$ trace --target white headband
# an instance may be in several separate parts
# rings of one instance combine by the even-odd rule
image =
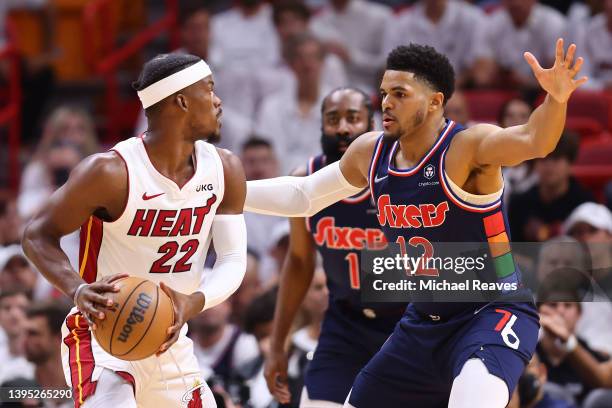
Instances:
[[[199,62],[158,81],[150,85],[137,93],[144,109],[149,107],[180,90],[183,89],[208,76],[212,73],[208,65],[202,59]]]

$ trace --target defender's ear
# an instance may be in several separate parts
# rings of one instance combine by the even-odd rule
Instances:
[[[429,111],[432,112],[439,109],[443,109],[444,107],[444,94],[441,92],[436,92],[432,94],[430,101],[429,107]]]

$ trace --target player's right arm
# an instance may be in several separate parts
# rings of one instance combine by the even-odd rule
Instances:
[[[290,402],[291,395],[288,388],[287,379],[287,357],[285,346],[288,335],[296,315],[313,279],[315,264],[315,251],[311,236],[306,227],[306,220],[300,217],[290,219],[290,236],[288,253],[280,273],[279,289],[273,323],[270,354],[266,357],[264,373],[269,390],[279,402],[284,404]],[[292,174],[303,177],[306,173],[305,169],[300,169]]]
[[[349,147],[340,161],[331,164],[306,177],[297,177],[291,176],[251,181],[247,182],[247,194],[244,210],[263,214],[291,217],[312,216],[324,208],[340,200],[351,196],[361,191],[368,185],[368,169],[376,140],[380,132],[369,132],[358,137]]]
[[[71,173],[67,182],[52,194],[45,206],[31,221],[25,229],[22,243],[25,253],[47,280],[70,298],[74,299],[76,290],[85,283],[78,272],[73,269],[66,255],[60,247],[60,238],[78,229],[92,214],[108,220],[116,219],[120,216],[124,208],[128,192],[127,170],[121,158],[114,151],[91,156],[80,163]],[[128,275],[119,274],[80,288],[77,304],[81,312],[86,316],[104,317],[101,306],[109,305],[110,300],[102,295],[106,292],[119,290],[111,283],[116,279]]]

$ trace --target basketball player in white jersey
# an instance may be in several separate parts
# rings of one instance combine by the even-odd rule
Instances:
[[[134,84],[147,115],[149,129],[143,136],[122,141],[109,151],[89,157],[73,170],[67,183],[54,193],[45,207],[30,223],[24,234],[23,245],[28,256],[48,280],[73,300],[76,306],[67,317],[63,329],[62,356],[66,380],[73,389],[74,407],[216,407],[210,390],[202,380],[185,322],[202,311],[221,303],[236,290],[243,278],[246,266],[246,232],[242,211],[245,195],[245,178],[240,161],[228,151],[216,148],[204,140],[218,136],[220,126],[221,102],[214,92],[211,71],[204,61],[194,55],[160,55],[146,63],[138,81]],[[155,356],[133,362],[120,360],[103,351],[92,335],[89,326],[104,318],[105,308],[112,303],[105,294],[117,290],[114,281],[125,275],[142,277],[158,283],[173,300],[176,324],[168,330],[168,339]],[[81,231],[80,265],[78,272],[74,270],[58,243],[62,236],[80,227]],[[205,258],[211,238],[218,258],[211,273],[203,276]]]

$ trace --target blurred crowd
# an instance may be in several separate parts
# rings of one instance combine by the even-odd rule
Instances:
[[[497,124],[506,127],[524,123],[532,112],[538,91],[536,82],[521,54],[529,49],[545,67],[554,60],[554,42],[560,36],[577,43],[591,89],[612,89],[612,0],[557,1],[515,0],[460,0],[380,1],[348,0],[206,1],[182,1],[179,19],[181,47],[170,51],[197,54],[212,66],[216,89],[223,102],[222,146],[240,155],[248,181],[285,175],[321,151],[321,100],[331,89],[347,85],[361,87],[376,103],[378,85],[388,50],[406,42],[426,43],[446,54],[456,69],[458,90],[446,106],[447,117],[468,125],[473,123],[464,89],[517,89],[521,96],[505,101],[497,115]],[[544,282],[549,274],[569,270],[567,279],[556,278],[551,282],[574,282],[573,276],[587,274],[598,289],[590,292],[588,302],[578,286],[543,285],[539,297],[543,320],[537,355],[529,364],[513,400],[514,407],[567,407],[600,408],[612,406],[612,377],[612,303],[612,184],[601,193],[593,192],[572,176],[572,167],[581,146],[580,136],[567,130],[554,151],[546,157],[504,169],[505,191],[513,242],[539,242],[537,255],[523,264]],[[44,57],[24,62],[24,163],[18,193],[0,199],[0,384],[65,387],[59,354],[60,326],[71,304],[28,263],[19,245],[22,230],[32,215],[42,210],[48,197],[68,179],[71,170],[85,157],[108,148],[90,111],[72,105],[46,106],[54,78]],[[278,275],[287,253],[289,227],[286,219],[246,213],[249,251],[245,281],[229,301],[198,316],[188,326],[203,373],[215,392],[220,406],[275,407],[263,377],[263,362],[267,351],[275,304]],[[324,273],[318,269],[288,345],[292,394],[299,394],[302,378],[314,351],[328,299]],[[559,327],[571,332],[609,374],[607,381],[587,370],[577,369],[559,343]],[[0,46],[9,7],[47,8],[47,1],[4,1],[0,1]],[[77,230],[60,242],[74,267],[78,267],[79,239]],[[147,130],[143,113],[134,125],[134,136]],[[38,89],[40,98],[28,99],[29,92]],[[6,71],[0,63],[0,83]],[[55,406],[71,406],[71,402],[61,401]]]

